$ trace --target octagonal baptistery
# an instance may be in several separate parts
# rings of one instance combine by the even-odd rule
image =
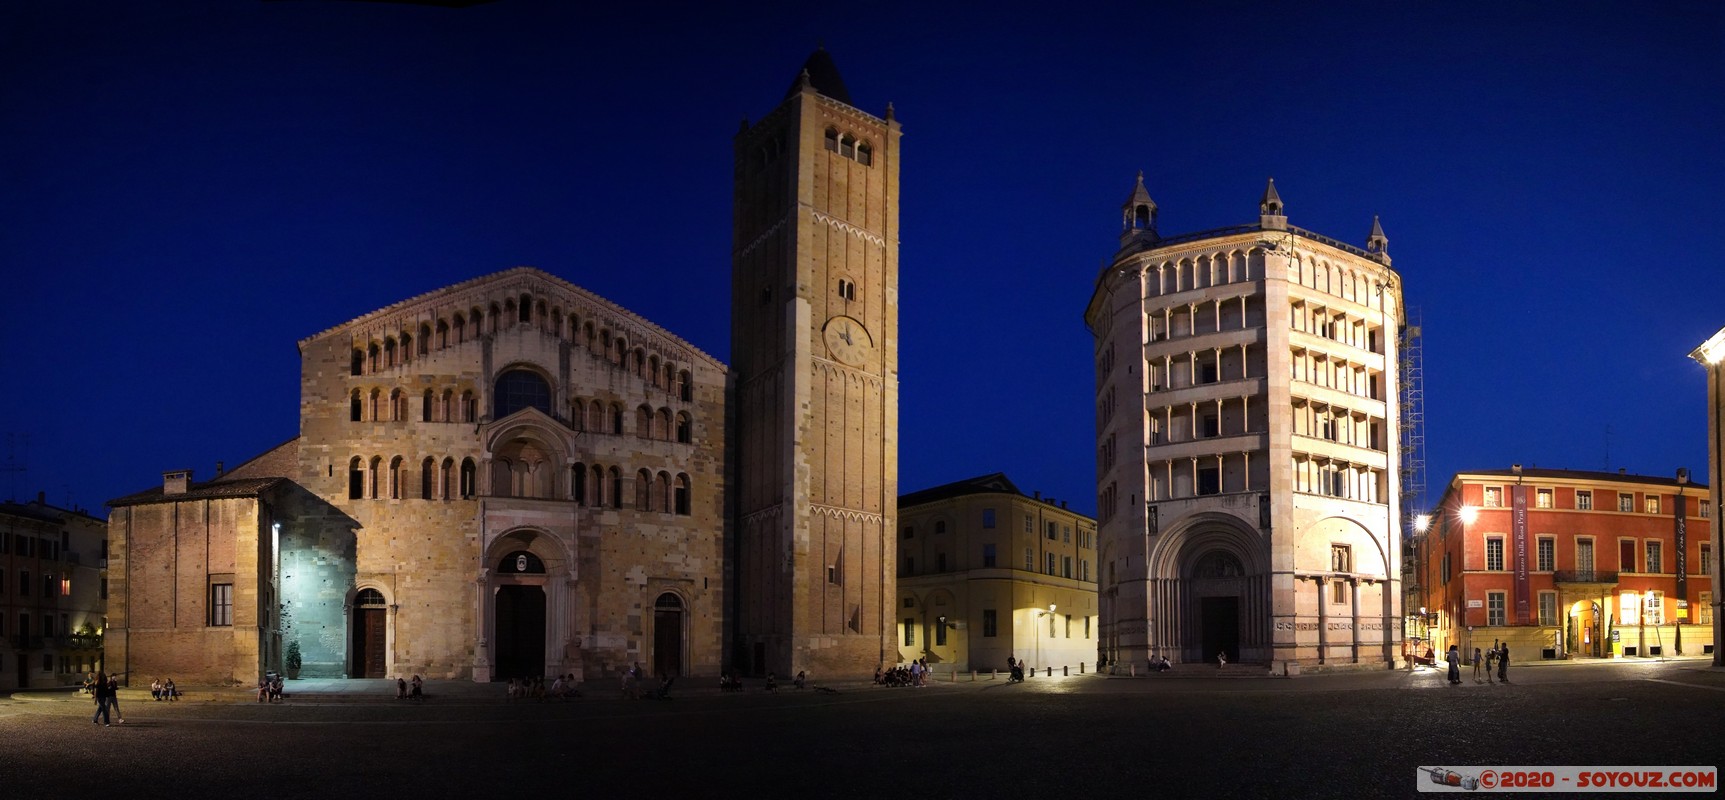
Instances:
[[[412,298],[300,341],[302,384],[298,482],[352,518],[352,537],[283,532],[282,593],[309,676],[391,677],[411,674],[482,681],[570,674],[588,680],[638,664],[653,675],[717,674],[721,667],[725,535],[725,365],[647,320],[568,282],[532,268],[515,268]]]
[[[1085,315],[1095,343],[1101,641],[1104,657],[1121,670],[1159,660],[1257,665],[1279,675],[1311,668],[1392,667],[1399,656],[1399,567],[1397,334],[1403,320],[1399,275],[1390,269],[1386,238],[1375,220],[1364,249],[1289,225],[1273,181],[1264,192],[1258,223],[1162,238],[1155,228],[1156,208],[1140,177],[1124,208],[1121,248],[1100,274]]]

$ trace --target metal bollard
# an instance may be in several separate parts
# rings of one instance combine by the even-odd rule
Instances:
[[[1069,666],[1063,664],[1063,677],[1069,677]]]
[[[1045,677],[1052,677],[1052,667],[1050,666],[1046,668],[1046,673]]]
[[[1079,666],[1080,666],[1080,675],[1085,674],[1085,665],[1082,661]]]
[[[992,669],[991,672],[991,680],[998,680],[998,669]]]
[[[1135,677],[1135,664],[1129,664],[1129,677]]]

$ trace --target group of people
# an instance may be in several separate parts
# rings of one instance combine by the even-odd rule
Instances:
[[[260,680],[257,692],[257,701],[273,703],[282,701],[284,694],[284,682],[280,673],[267,673],[264,678]]]
[[[564,700],[582,696],[573,673],[557,675],[548,686],[542,676],[531,678],[511,679],[507,682],[506,699],[517,700],[530,698],[543,702],[552,699]],[[417,682],[414,690],[416,699],[422,699],[418,694],[419,690]]]
[[[926,659],[912,660],[908,665],[901,665],[885,670],[877,667],[874,678],[874,684],[890,687],[911,686],[925,686],[930,673],[926,665]]]
[[[1482,652],[1481,648],[1474,648],[1472,663],[1474,667],[1473,681],[1481,684],[1481,675],[1483,671],[1486,683],[1509,683],[1507,676],[1510,658],[1508,642],[1494,642],[1491,648]],[[1446,657],[1448,661],[1448,682],[1453,685],[1462,683],[1461,672],[1462,656],[1458,645],[1453,644],[1449,647]],[[1493,675],[1494,667],[1496,676],[1494,681]]]
[[[109,676],[102,672],[97,672],[91,682],[91,691],[96,704],[96,711],[92,718],[92,724],[101,724],[105,727],[111,726],[111,721],[124,722],[123,714],[120,709],[117,696],[119,687],[117,676]]]
[[[424,683],[422,677],[416,674],[409,680],[398,676],[396,684],[397,690],[396,699],[400,700],[404,699],[419,700],[425,699],[423,688]]]
[[[152,681],[151,688],[152,699],[156,701],[168,700],[177,701],[179,694],[174,682],[171,678],[164,681],[159,678]]]

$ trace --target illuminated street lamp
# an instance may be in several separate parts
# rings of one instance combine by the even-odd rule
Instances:
[[[1725,329],[1722,329],[1689,354],[1690,358],[1707,368],[1710,446],[1709,451],[1709,494],[1714,510],[1711,516],[1711,534],[1715,563],[1711,565],[1711,588],[1713,595],[1714,644],[1713,667],[1725,667],[1725,621],[1720,613],[1725,606],[1725,594],[1720,585],[1725,576],[1725,522],[1721,513],[1721,470],[1725,465],[1725,449],[1721,446],[1722,432],[1721,399],[1721,362],[1725,360]]]

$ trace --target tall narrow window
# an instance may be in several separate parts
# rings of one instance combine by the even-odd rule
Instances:
[[[1488,592],[1487,625],[1492,626],[1502,626],[1506,624],[1506,592]]]
[[[214,626],[233,626],[233,587],[231,583],[211,584],[209,625]]]
[[[1504,540],[1500,538],[1487,538],[1486,543],[1486,570],[1491,571],[1502,571],[1504,567]]]
[[[994,609],[985,609],[982,611],[983,631],[982,636],[990,638],[997,637],[998,633],[998,626],[997,611]]]
[[[982,566],[985,568],[992,568],[996,566],[996,545],[992,543],[983,543]]]
[[[1554,539],[1550,537],[1540,537],[1537,541],[1537,556],[1536,567],[1537,571],[1553,571],[1555,562],[1554,553]]]

